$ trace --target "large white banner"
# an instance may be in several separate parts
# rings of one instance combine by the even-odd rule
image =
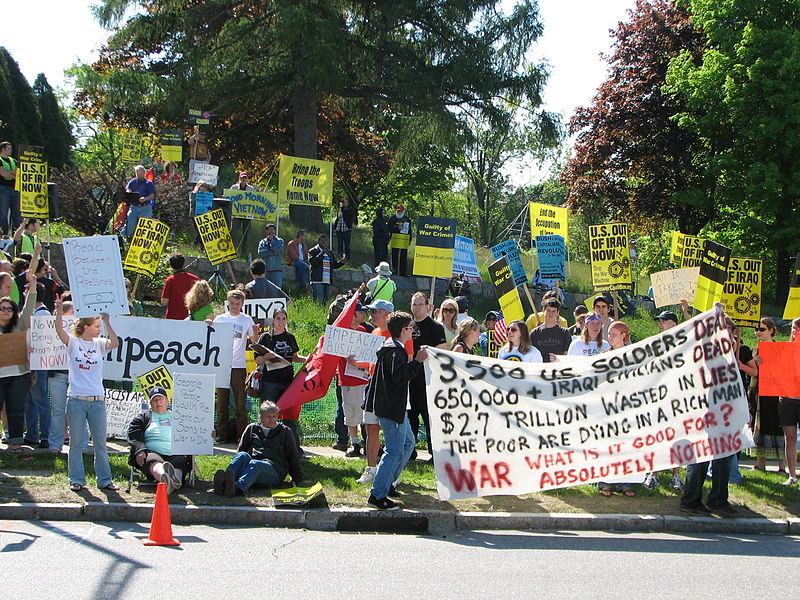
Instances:
[[[535,364],[492,359],[432,349],[425,364],[428,381],[428,401],[438,492],[442,500],[491,495],[519,495],[543,490],[592,483],[724,457],[753,445],[746,399],[721,305],[672,329],[622,349],[560,363]]]
[[[120,315],[130,314],[126,291],[118,237],[114,235],[68,238],[63,240],[63,247],[69,282],[76,316],[81,317],[97,316],[101,312]]]
[[[214,455],[212,434],[214,418],[215,384],[215,376],[181,373],[175,373],[173,379],[172,414],[172,454],[177,455]]]

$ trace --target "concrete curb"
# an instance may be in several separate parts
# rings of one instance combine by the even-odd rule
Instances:
[[[384,512],[372,509],[337,508],[331,509],[277,509],[269,507],[176,506],[170,506],[171,521],[176,524],[260,525],[285,528],[303,528],[320,531],[370,531],[442,535],[458,531],[480,530],[583,531],[593,530],[639,532],[725,533],[739,534],[800,535],[800,519],[734,518],[719,518],[700,516],[617,514],[452,512],[431,510],[407,510]],[[153,505],[89,502],[84,505],[65,503],[61,504],[11,503],[0,504],[0,520],[92,521],[121,521],[147,523],[151,518]]]

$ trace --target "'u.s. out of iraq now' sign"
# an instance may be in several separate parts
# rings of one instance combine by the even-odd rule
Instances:
[[[432,349],[426,367],[432,440],[439,497],[443,500],[490,495],[514,495],[604,481],[725,457],[753,445],[747,403],[721,304],[711,310],[665,332],[626,347],[590,357],[548,364],[518,363]]]

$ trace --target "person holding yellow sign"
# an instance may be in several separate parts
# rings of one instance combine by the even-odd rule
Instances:
[[[396,213],[389,218],[388,223],[389,232],[391,233],[390,243],[392,263],[392,269],[397,276],[408,276],[407,264],[408,250],[412,235],[412,223],[410,218],[406,214],[404,205],[398,204],[396,207]]]

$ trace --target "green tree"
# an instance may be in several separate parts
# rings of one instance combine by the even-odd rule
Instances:
[[[800,246],[800,141],[800,0],[689,0],[688,5],[694,24],[707,38],[708,44],[699,61],[689,52],[682,52],[670,65],[666,90],[684,103],[685,108],[675,117],[678,124],[701,139],[708,153],[707,173],[714,178],[715,197],[720,217],[714,224],[719,230],[739,232],[732,237],[740,250],[757,258],[774,252],[777,303],[785,302],[793,259]]]
[[[17,63],[5,48],[0,47],[0,62],[4,63],[4,68],[8,74],[8,82],[13,110],[9,115],[12,121],[8,123],[10,136],[9,140],[16,144],[42,145],[41,120],[35,94],[30,85],[21,72]]]
[[[70,125],[64,112],[61,107],[55,94],[44,74],[39,74],[34,83],[33,90],[36,96],[41,121],[42,141],[50,167],[61,169],[70,162],[70,156],[71,148],[74,143]]]

